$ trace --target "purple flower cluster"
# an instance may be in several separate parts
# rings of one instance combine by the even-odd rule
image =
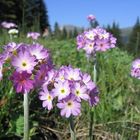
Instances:
[[[9,69],[13,69],[13,73],[10,79],[11,79],[15,88],[17,93],[21,93],[29,92],[29,91],[37,86],[39,86],[45,79],[46,74],[52,67],[49,51],[46,49],[41,45],[37,43],[35,44],[23,44],[25,43],[18,44],[11,42],[4,47],[4,49],[3,53],[0,54],[0,79],[2,79],[3,71],[2,73],[3,69],[5,63],[10,63]]]
[[[104,29],[100,27],[95,27],[97,28],[94,28],[90,30],[86,31],[81,34],[77,36],[77,50],[82,49],[86,51],[86,54],[90,55],[95,54],[93,53],[100,51],[98,52],[103,52],[111,48],[114,48],[116,43],[116,38],[111,34]]]
[[[81,104],[82,100],[87,101],[88,101],[91,106],[95,105],[99,102],[98,93],[99,93],[97,88],[95,84],[91,79],[90,75],[86,74],[88,73],[83,73],[77,68],[73,68],[70,66],[63,66],[58,70],[54,70],[54,69],[48,72],[46,78],[45,76],[45,81],[42,87],[42,89],[40,93],[39,92],[39,97],[43,102],[42,106],[47,109],[50,110],[53,108],[53,101],[56,97],[57,101],[57,106],[60,110],[61,108],[61,116],[70,117],[71,115],[76,116],[80,114],[81,110]]]
[[[131,76],[134,77],[138,79],[140,79],[140,59],[135,59],[137,60],[133,61],[131,69]]]

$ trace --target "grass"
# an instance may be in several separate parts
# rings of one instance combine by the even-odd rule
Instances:
[[[99,88],[100,92],[100,100],[99,104],[95,107],[94,112],[94,134],[96,139],[99,140],[105,139],[108,140],[139,140],[140,136],[140,81],[131,77],[130,74],[130,70],[131,64],[134,58],[124,51],[122,51],[118,48],[115,48],[106,52],[97,54],[97,84]],[[56,137],[60,139],[69,139],[69,132],[68,123],[65,118],[60,117],[59,112],[56,108],[49,112],[41,107],[41,103],[38,100],[37,91],[32,92],[30,95],[30,123],[31,129],[30,134],[31,136],[36,133],[36,129],[40,128],[47,137],[51,137],[55,138]],[[0,115],[0,136],[6,135],[10,135],[15,134],[22,137],[22,113],[23,115],[22,106],[22,95],[17,94],[13,93],[9,93],[11,87],[11,83],[7,79],[7,75],[5,75],[3,80],[0,84],[0,108],[1,106]],[[60,41],[53,39],[40,39],[39,42],[49,49],[52,55],[53,62],[57,68],[63,65],[71,65],[74,67],[79,67],[82,71],[90,73],[93,78],[93,67],[92,62],[87,62],[85,55],[83,51],[78,52],[76,49],[76,44],[75,40],[64,40]],[[82,114],[78,117],[74,119],[76,124],[75,128],[78,139],[84,140],[87,139],[88,134],[89,112],[89,107],[87,103],[83,103]],[[0,40],[0,47],[8,43],[9,38],[6,36],[1,36]],[[27,40],[25,36],[21,35],[22,36],[14,40],[17,42],[27,42],[30,44],[31,40]]]

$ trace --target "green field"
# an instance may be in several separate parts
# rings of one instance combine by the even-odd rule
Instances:
[[[97,84],[99,88],[100,94],[100,101],[98,105],[94,109],[94,135],[97,140],[140,140],[140,81],[131,77],[130,72],[131,64],[134,59],[134,57],[129,54],[125,51],[122,51],[117,47],[106,52],[97,54]],[[42,108],[41,101],[38,100],[38,92],[37,90],[30,93],[30,133],[31,139],[35,139],[38,137],[44,136],[48,137],[48,140],[55,140],[59,139],[61,140],[65,140],[69,139],[69,125],[67,119],[63,118],[59,115],[59,111],[56,107],[52,111],[48,111]],[[0,139],[8,139],[12,140],[13,136],[18,138],[22,137],[23,133],[23,95],[17,94],[11,89],[12,85],[10,81],[7,73],[6,72],[3,79],[0,83]],[[77,51],[76,46],[76,40],[73,39],[69,40],[57,40],[47,38],[49,39],[41,39],[37,42],[39,42],[49,49],[52,55],[53,62],[56,68],[58,68],[62,65],[71,65],[76,68],[76,67],[80,68],[83,72],[87,72],[93,76],[93,66],[92,62],[87,62],[84,51]],[[88,136],[89,118],[89,107],[87,103],[83,103],[82,112],[80,116],[75,118],[75,127],[77,139],[86,140]],[[9,38],[5,35],[6,36],[0,36],[0,45],[1,47],[5,45],[9,42]],[[25,36],[20,37],[15,39],[16,42],[24,42],[31,43],[31,40],[27,40]]]

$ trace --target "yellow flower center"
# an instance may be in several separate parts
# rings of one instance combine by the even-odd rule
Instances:
[[[79,95],[80,94],[79,90],[76,90],[76,95]]]
[[[70,107],[72,106],[72,102],[70,101],[66,104]]]
[[[48,96],[48,100],[51,100],[51,96],[49,94]]]
[[[63,89],[61,89],[61,93],[64,94],[65,92],[65,90]]]
[[[23,62],[22,65],[23,67],[27,66],[26,62]]]

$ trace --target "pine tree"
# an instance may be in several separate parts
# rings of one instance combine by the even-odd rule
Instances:
[[[10,21],[14,22],[19,25],[22,25],[23,28],[27,27],[28,28],[31,30],[32,27],[36,27],[34,28],[42,31],[47,28],[50,30],[50,27],[48,19],[48,12],[46,6],[44,2],[44,0],[0,0],[0,22],[5,21]]]
[[[78,32],[77,27],[74,27],[73,34],[73,38],[75,38],[78,34]]]
[[[140,50],[140,22],[139,17],[138,17],[134,26],[132,32],[130,36],[128,45],[127,46],[128,51],[132,53],[132,51],[135,55],[139,55],[140,53],[138,53]]]
[[[18,9],[20,13],[22,11],[18,8],[20,7],[19,1],[15,0],[0,0],[0,22],[5,21],[18,23],[18,18],[17,11]],[[16,4],[17,1],[17,6]]]
[[[65,25],[62,30],[62,37],[60,38],[65,39],[67,38],[67,31],[65,27]]]
[[[54,28],[54,36],[55,38],[60,39],[61,37],[61,31],[58,23],[56,22],[55,21]]]

